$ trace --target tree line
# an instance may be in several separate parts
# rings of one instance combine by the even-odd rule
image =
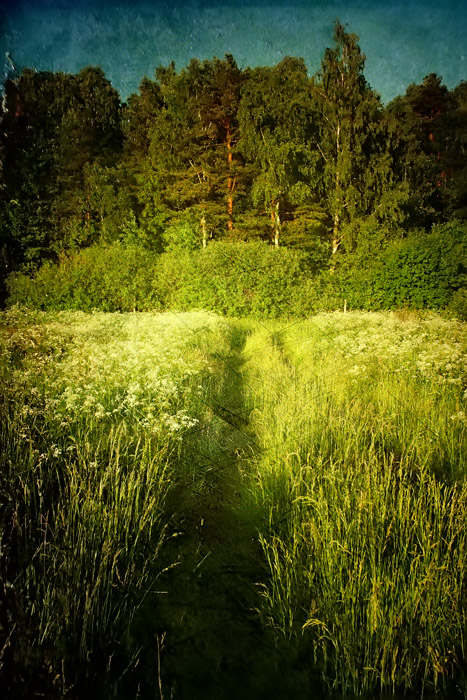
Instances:
[[[231,55],[202,61],[195,59],[178,72],[174,64],[156,69],[154,79],[144,78],[125,104],[100,68],[88,67],[76,75],[28,70],[6,81],[0,115],[0,264],[3,279],[14,269],[32,270],[63,252],[120,241],[156,252],[201,249],[215,240],[262,240],[306,252],[312,270],[333,269],[346,260],[376,255],[382,247],[415,231],[418,236],[428,235],[434,224],[467,219],[467,82],[449,91],[438,75],[431,74],[385,106],[364,76],[365,59],[356,36],[336,21],[332,47],[325,50],[320,70],[310,78],[303,59],[288,57],[275,66],[240,69]]]

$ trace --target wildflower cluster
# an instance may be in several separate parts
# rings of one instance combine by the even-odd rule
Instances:
[[[96,427],[125,421],[136,428],[169,435],[181,434],[198,424],[195,409],[196,398],[203,389],[203,376],[210,371],[208,361],[203,353],[196,349],[194,341],[199,334],[208,333],[222,321],[204,313],[156,315],[64,313],[44,316],[42,326],[13,326],[1,336],[5,352],[3,367],[16,393],[20,387],[24,402],[19,412],[26,436],[32,419],[39,414],[63,429],[83,421]],[[22,362],[14,362],[15,352]]]
[[[416,373],[420,379],[434,381],[440,384],[450,384],[467,387],[467,331],[463,323],[445,320],[438,316],[428,315],[401,323],[396,314],[388,313],[359,313],[348,314],[322,314],[308,321],[296,332],[290,335],[288,343],[294,356],[306,360],[307,356],[333,353],[335,367],[339,366],[341,379],[345,376],[361,379],[365,376],[374,378],[376,370],[399,374]]]

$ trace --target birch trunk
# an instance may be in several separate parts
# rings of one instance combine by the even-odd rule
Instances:
[[[341,197],[340,174],[340,123],[338,121],[336,135],[336,162],[335,185],[335,198],[334,207],[333,226],[332,249],[333,256],[338,250],[340,243],[340,217]]]
[[[332,248],[332,254],[334,255],[338,251],[340,243],[340,220],[339,213],[337,210],[334,215],[333,227]]]
[[[274,207],[273,211],[274,221],[274,246],[279,248],[279,244],[281,231],[280,207],[279,200],[278,199],[273,205]]]
[[[227,224],[229,232],[233,230],[233,196],[234,180],[232,176],[233,161],[232,146],[232,139],[229,126],[227,126],[226,133],[227,154],[228,160],[228,166],[229,172],[227,184],[227,206],[228,220]]]
[[[206,221],[204,213],[203,214],[200,221],[202,234],[202,247],[205,248],[207,247],[207,238]]]

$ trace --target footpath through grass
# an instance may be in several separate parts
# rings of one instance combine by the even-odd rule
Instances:
[[[297,323],[225,320],[211,314],[140,314],[24,313],[13,310],[2,315],[0,380],[2,385],[0,494],[2,536],[0,622],[0,662],[6,697],[81,697],[84,692],[106,697],[215,698],[370,697],[381,692],[465,697],[467,526],[466,456],[467,452],[467,332],[465,326],[439,318],[391,314],[325,314]]]

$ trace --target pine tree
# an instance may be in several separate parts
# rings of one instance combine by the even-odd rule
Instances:
[[[449,129],[448,134],[449,139],[445,161],[445,167],[442,173],[442,194],[445,205],[444,212],[445,216],[451,218],[467,219],[467,82],[463,81],[451,92],[451,109],[447,116]]]
[[[2,152],[3,177],[1,235],[9,241],[8,265],[11,269],[25,263],[37,264],[64,248],[89,243],[99,235],[99,216],[93,217],[91,202],[90,180],[85,173],[93,163],[106,167],[116,164],[121,149],[120,104],[118,95],[99,68],[86,68],[77,75],[24,70],[17,80],[8,82],[6,86],[6,108],[0,137]]]
[[[55,169],[56,139],[62,113],[60,95],[66,91],[69,76],[25,69],[16,80],[7,81],[5,87],[5,111],[1,131],[3,183],[2,190],[2,237],[8,240],[8,268],[14,268],[23,263],[35,263],[47,256],[51,246],[53,222],[52,211],[53,201],[56,194]]]
[[[227,55],[224,60],[200,61],[194,59],[177,75],[173,66],[156,72],[164,104],[154,123],[144,173],[144,180],[140,179],[139,196],[143,206],[141,220],[154,229],[154,236],[163,236],[163,230],[170,221],[196,219],[204,246],[209,236],[232,233],[234,226],[234,201],[241,178],[241,161],[236,151],[237,129],[236,116],[242,74],[231,56]]]
[[[92,200],[97,198],[92,186],[98,181],[89,177],[89,173],[99,167],[103,168],[116,167],[121,154],[123,137],[120,120],[120,98],[100,68],[88,67],[75,76],[71,76],[67,98],[57,135],[57,147],[55,155],[55,175],[57,191],[53,205],[54,245],[56,249],[86,245],[98,239],[101,232],[100,224],[101,216],[94,210]]]
[[[404,96],[398,97],[389,104],[386,111],[393,120],[399,143],[397,157],[394,161],[394,171],[399,179],[406,184],[408,191],[407,213],[408,217],[407,226],[430,227],[435,222],[443,218],[443,211],[446,205],[443,192],[451,170],[450,161],[454,154],[455,148],[451,141],[454,131],[452,121],[454,101],[447,88],[443,85],[440,77],[434,74],[427,75],[421,85],[409,85]]]

